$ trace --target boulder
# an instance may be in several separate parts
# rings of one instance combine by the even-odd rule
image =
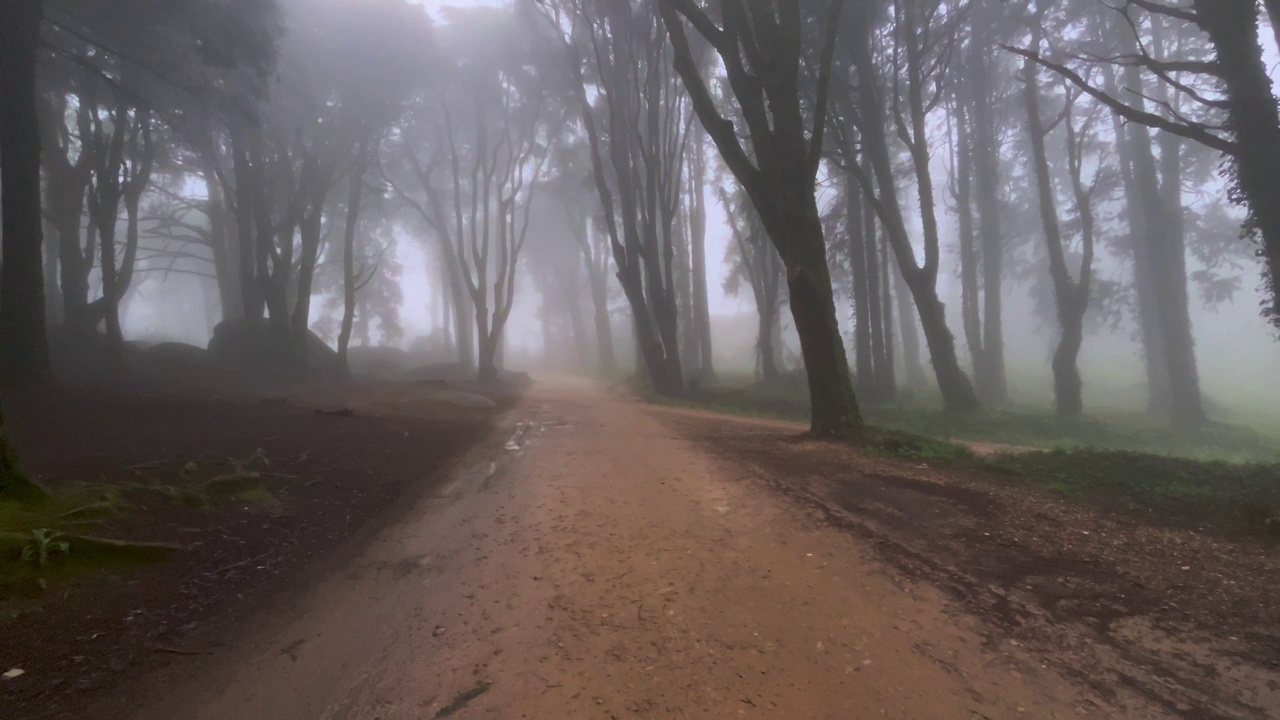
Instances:
[[[265,328],[257,330],[244,320],[229,320],[218,323],[208,346],[208,353],[213,362],[219,365],[254,374],[279,379],[300,379],[307,378],[338,379],[345,377],[346,373],[335,350],[329,346],[315,333],[309,331],[305,358],[299,357],[292,342],[283,342],[269,333]]]
[[[409,353],[399,348],[382,346],[357,346],[348,348],[348,365],[353,375],[360,377],[369,377],[386,380],[403,379],[413,366],[412,358]]]

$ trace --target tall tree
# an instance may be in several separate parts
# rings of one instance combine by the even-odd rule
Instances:
[[[824,15],[811,15],[797,3],[777,4],[760,0],[722,0],[718,5],[720,25],[691,0],[660,0],[659,7],[674,49],[675,66],[684,82],[701,123],[716,144],[726,165],[747,192],[786,268],[790,305],[804,360],[812,410],[811,431],[818,434],[859,433],[863,423],[850,375],[836,312],[823,228],[817,205],[815,185],[822,155],[831,71],[844,0],[831,0]],[[690,25],[714,50],[722,62],[750,143],[749,150],[740,142],[737,127],[720,112],[696,61],[687,30]],[[817,53],[805,53],[805,26],[821,22],[823,41]],[[813,73],[813,95],[802,91],[803,70]]]
[[[953,336],[946,323],[945,309],[936,289],[940,258],[940,236],[935,204],[928,133],[929,115],[941,100],[934,74],[945,71],[949,38],[932,31],[937,26],[954,27],[947,17],[938,17],[950,7],[936,0],[904,0],[895,7],[892,67],[901,67],[905,112],[898,101],[893,102],[893,115],[899,138],[908,149],[916,179],[924,238],[924,263],[918,263],[909,235],[897,191],[885,120],[887,104],[882,98],[879,68],[871,49],[877,9],[868,4],[849,32],[850,64],[856,72],[858,104],[858,127],[875,179],[859,171],[859,178],[866,196],[880,218],[895,253],[904,283],[911,292],[926,340],[932,365],[947,408],[955,412],[968,412],[979,408],[978,398],[969,379],[959,365]]]
[[[1145,71],[1195,103],[1226,116],[1221,124],[1197,119],[1189,113],[1150,112],[1145,106],[1145,94],[1125,97],[1096,86],[1066,64],[1028,49],[1013,49],[1063,77],[1102,102],[1130,123],[1153,128],[1203,145],[1223,153],[1231,163],[1231,196],[1244,204],[1250,213],[1245,229],[1261,239],[1258,255],[1262,258],[1268,295],[1263,314],[1280,325],[1280,206],[1276,194],[1280,185],[1280,114],[1260,41],[1259,4],[1254,0],[1191,0],[1190,4],[1145,0],[1126,3],[1121,9],[1133,33],[1139,28],[1138,12],[1196,28],[1207,37],[1214,53],[1208,60],[1160,59],[1144,46],[1122,54],[1118,61],[1140,74]],[[1207,81],[1223,98],[1210,98],[1195,81]],[[1276,4],[1268,2],[1267,10],[1275,20]]]
[[[673,50],[651,1],[547,0],[543,1],[550,27],[561,33],[582,130],[586,136],[595,184],[618,278],[631,309],[640,365],[659,394],[680,396],[686,391],[679,341],[679,312],[674,261],[679,240],[675,233],[692,118],[686,93],[670,71]]]
[[[1042,109],[1041,88],[1037,65],[1028,57],[1023,66],[1024,93],[1032,160],[1060,330],[1059,342],[1052,361],[1057,415],[1064,417],[1075,417],[1083,413],[1082,382],[1077,362],[1084,336],[1084,320],[1088,307],[1092,283],[1092,266],[1095,253],[1095,222],[1092,204],[1102,171],[1095,171],[1092,181],[1086,184],[1083,178],[1085,158],[1083,145],[1093,116],[1088,116],[1083,127],[1077,127],[1074,115],[1076,94],[1072,87],[1065,88],[1062,111],[1053,122],[1047,120]],[[1065,147],[1071,186],[1080,223],[1080,264],[1074,280],[1068,266],[1067,251],[1051,172],[1046,140],[1056,124],[1065,126]],[[1038,2],[1032,21],[1033,44],[1040,45],[1042,25],[1046,22],[1045,4]]]
[[[15,453],[10,445],[5,430],[3,411],[0,409],[0,500],[27,500],[38,499],[44,495],[43,491],[26,476],[20,467]]]
[[[41,383],[50,374],[46,329],[42,257],[43,239],[40,166],[40,126],[37,111],[36,67],[43,9],[43,0],[17,0],[6,7],[4,23],[0,23],[0,129],[0,204],[3,214],[3,264],[0,268],[0,382],[17,386]]]
[[[966,327],[971,352],[973,356],[975,389],[984,401],[998,404],[1007,400],[1008,393],[1004,355],[1002,292],[1006,253],[999,197],[1001,151],[995,114],[999,105],[1000,68],[996,51],[996,38],[1003,19],[1009,15],[1008,5],[992,0],[973,0],[969,24],[971,29],[968,46],[962,53],[961,77],[954,80],[971,121],[968,144],[959,152],[968,154],[976,197],[977,221],[974,227],[980,252],[973,263],[981,266],[981,287],[977,285],[978,272],[971,275],[970,282],[972,332]],[[980,310],[977,301],[978,293],[982,300]]]
[[[762,381],[774,381],[781,375],[782,363],[780,341],[780,312],[783,299],[781,293],[785,271],[780,257],[768,239],[758,214],[743,191],[737,191],[732,197],[723,187],[718,185],[719,199],[725,211],[733,242],[726,250],[730,265],[730,275],[725,279],[724,290],[731,295],[736,295],[742,279],[746,279],[751,290],[757,313],[756,363]]]
[[[685,196],[687,200],[686,215],[688,219],[692,282],[692,317],[698,349],[698,361],[697,376],[704,383],[714,380],[715,374],[713,355],[712,333],[707,282],[706,241],[707,214],[705,204],[705,192],[707,180],[707,160],[703,137],[695,137],[690,140],[692,147],[689,160],[689,177],[686,183]]]

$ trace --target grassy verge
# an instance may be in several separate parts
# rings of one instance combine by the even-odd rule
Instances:
[[[1280,462],[1280,439],[1242,425],[1214,421],[1195,429],[1175,429],[1165,420],[1140,413],[1110,413],[1064,421],[1047,412],[1025,409],[988,410],[968,416],[955,415],[923,404],[906,404],[891,406],[863,406],[868,421],[875,426],[923,436],[970,442],[991,443],[1046,450],[1063,449],[1103,449],[1146,453],[1192,459],[1237,462]],[[774,382],[699,388],[684,403],[727,413],[806,421],[810,412],[807,391],[803,378],[785,378]]]
[[[1216,424],[1193,433],[1176,430],[1152,420],[1105,418],[1063,423],[1049,415],[1024,412],[989,411],[973,417],[962,418],[920,408],[872,408],[866,413],[874,427],[864,447],[875,454],[965,472],[988,480],[1029,486],[1066,500],[1142,516],[1153,521],[1211,529],[1229,535],[1280,539],[1280,455],[1274,442],[1248,428]],[[795,387],[710,388],[676,404],[735,414],[804,420],[808,413],[807,397],[796,398]],[[958,440],[1028,447],[1028,452],[981,457]]]

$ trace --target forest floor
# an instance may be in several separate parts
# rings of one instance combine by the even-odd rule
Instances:
[[[1280,562],[1274,543],[1177,527],[1063,501],[1036,489],[802,438],[795,425],[649,405],[586,381],[554,380],[537,384],[498,424],[501,436],[479,444],[447,483],[405,502],[395,520],[259,608],[174,639],[166,664],[108,692],[83,693],[75,717],[149,720],[234,718],[391,720],[444,718],[842,718],[1267,717],[1280,703]],[[420,452],[419,443],[405,443],[395,455]]]
[[[0,506],[0,539],[28,546],[7,548],[0,576],[0,671],[23,671],[0,682],[0,718],[119,717],[85,712],[85,706],[117,692],[122,682],[210,648],[260,607],[357,551],[396,511],[449,479],[456,463],[489,435],[495,419],[517,399],[512,390],[467,388],[470,393],[432,383],[273,388],[207,383],[183,384],[179,378],[94,389],[53,388],[5,398],[6,419],[26,469],[52,492],[52,500],[33,508]],[[129,541],[129,546],[86,549],[80,537]],[[8,557],[43,546],[49,553],[48,563]],[[164,562],[133,561],[132,548],[163,552]]]

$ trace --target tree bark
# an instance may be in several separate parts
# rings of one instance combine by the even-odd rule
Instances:
[[[1146,280],[1149,296],[1143,321],[1152,323],[1151,332],[1158,337],[1154,354],[1148,346],[1148,359],[1159,364],[1153,377],[1153,390],[1167,390],[1167,407],[1161,397],[1153,392],[1153,399],[1159,409],[1165,409],[1177,424],[1194,425],[1204,422],[1204,416],[1194,355],[1194,344],[1187,307],[1185,253],[1180,232],[1182,208],[1179,188],[1176,193],[1179,200],[1175,205],[1168,204],[1175,193],[1166,194],[1163,190],[1149,132],[1145,126],[1130,123],[1127,129],[1128,155],[1137,205],[1129,211],[1140,232],[1135,233],[1135,271],[1149,270]],[[1142,103],[1142,78],[1136,67],[1126,68],[1126,83],[1136,94],[1136,103]],[[1167,380],[1167,388],[1158,384]]]
[[[365,176],[370,163],[369,148],[369,137],[362,135],[355,150],[354,166],[349,173],[349,191],[347,201],[347,213],[344,230],[343,245],[343,314],[337,349],[340,364],[342,368],[349,370],[348,359],[348,350],[357,308],[357,295],[360,289],[361,280],[357,277],[355,265],[355,241],[362,204]]]
[[[988,0],[980,0],[973,20],[974,36],[968,71],[972,85],[972,144],[970,148],[977,198],[978,222],[977,228],[981,249],[983,317],[981,323],[982,329],[981,352],[975,357],[974,380],[978,395],[986,402],[997,404],[1007,401],[1008,393],[1005,366],[1002,309],[1002,291],[1004,248],[998,193],[1000,189],[1000,152],[993,110],[997,103],[994,90],[991,66],[995,47],[990,31],[999,16],[993,16]]]
[[[870,272],[867,266],[867,253],[861,189],[852,173],[846,173],[844,190],[845,194],[847,253],[850,264],[854,313],[856,393],[866,401],[876,397],[878,387],[872,341],[872,295],[869,278]],[[857,162],[857,157],[846,157],[845,162]]]
[[[816,434],[859,433],[864,425],[850,376],[843,338],[840,334],[826,253],[826,243],[815,197],[815,181],[825,129],[827,96],[842,0],[833,3],[821,56],[813,107],[812,132],[808,136],[799,87],[801,32],[790,33],[783,28],[801,26],[800,9],[796,4],[783,4],[771,9],[725,5],[724,21],[733,37],[755,36],[748,45],[758,43],[768,48],[768,53],[758,53],[746,46],[721,42],[716,48],[726,66],[730,81],[753,142],[754,160],[743,150],[733,123],[722,117],[693,57],[685,27],[685,17],[705,28],[711,20],[694,6],[665,0],[658,5],[674,49],[674,65],[689,93],[694,110],[732,172],[746,190],[786,268],[792,318],[800,339],[811,400],[811,431]],[[748,81],[742,55],[751,56],[755,75]],[[746,88],[757,82],[755,93]]]
[[[1195,0],[1194,6],[1200,27],[1210,36],[1226,89],[1228,130],[1235,135],[1238,151],[1235,156],[1238,186],[1247,199],[1252,223],[1262,238],[1261,254],[1265,263],[1267,284],[1271,294],[1268,314],[1273,323],[1280,327],[1280,117],[1268,70],[1258,38],[1258,17],[1256,4],[1249,0]],[[1280,0],[1267,0],[1267,7],[1277,39],[1280,43]]]
[[[43,275],[46,325],[57,326],[63,324],[65,320],[65,311],[59,286],[58,241],[58,233],[52,222],[46,219],[43,230]]]
[[[947,409],[954,412],[971,412],[981,406],[971,383],[960,367],[952,334],[946,324],[944,306],[937,294],[936,280],[938,269],[939,245],[923,107],[923,89],[920,85],[921,59],[914,56],[909,62],[913,69],[909,73],[918,81],[909,83],[910,121],[914,136],[910,150],[919,185],[918,194],[925,231],[925,258],[923,266],[917,264],[901,209],[885,130],[884,107],[871,51],[869,31],[856,35],[852,53],[857,71],[860,96],[865,101],[859,115],[861,136],[873,170],[877,195],[870,187],[870,178],[859,177],[865,195],[875,208],[888,235],[903,279],[914,300],[938,384]],[[911,349],[907,344],[913,339],[904,320],[904,347],[908,362],[908,381],[912,379]]]
[[[1081,209],[1084,239],[1084,249],[1079,282],[1073,282],[1067,267],[1060,218],[1055,197],[1046,146],[1046,137],[1049,131],[1042,118],[1040,103],[1040,86],[1036,63],[1028,58],[1024,63],[1024,93],[1036,186],[1060,328],[1060,339],[1052,360],[1056,409],[1059,417],[1076,417],[1083,413],[1082,384],[1077,361],[1083,338],[1083,321],[1088,302],[1090,269],[1093,257],[1092,236],[1092,215],[1087,206],[1088,200],[1081,185],[1079,166],[1080,160],[1075,142],[1069,102],[1062,121],[1068,126],[1068,154],[1073,183]],[[1035,44],[1040,42],[1039,36],[1035,35]]]
[[[24,501],[38,500],[45,497],[46,493],[23,473],[20,467],[15,453],[10,445],[5,429],[3,412],[0,408],[0,499]]]
[[[895,357],[895,337],[893,329],[894,314],[893,307],[893,284],[891,273],[897,274],[893,268],[887,241],[880,241],[878,250],[872,249],[879,253],[880,283],[881,298],[880,303],[881,314],[879,323],[883,337],[879,354],[882,402],[894,402],[897,398],[897,387]],[[868,208],[865,214],[868,219],[868,227],[872,229],[868,237],[876,237],[874,230],[874,213]]]
[[[699,136],[692,141],[691,176],[688,192],[690,198],[689,211],[692,283],[693,321],[698,345],[698,377],[704,384],[714,381],[715,375],[707,277],[706,248],[706,227],[707,217],[704,194],[705,190],[706,158],[703,138]]]
[[[38,0],[17,0],[9,3],[0,26],[0,112],[0,204],[3,214],[3,261],[0,276],[0,383],[22,386],[41,383],[51,375],[46,327],[42,262],[43,240],[40,165],[41,146],[37,102],[36,69],[43,4]]]
[[[911,293],[901,272],[901,268],[894,261],[891,272],[893,279],[893,293],[896,299],[899,323],[899,332],[907,386],[916,390],[923,389],[928,385],[922,363],[918,326],[916,319],[918,315]]]

